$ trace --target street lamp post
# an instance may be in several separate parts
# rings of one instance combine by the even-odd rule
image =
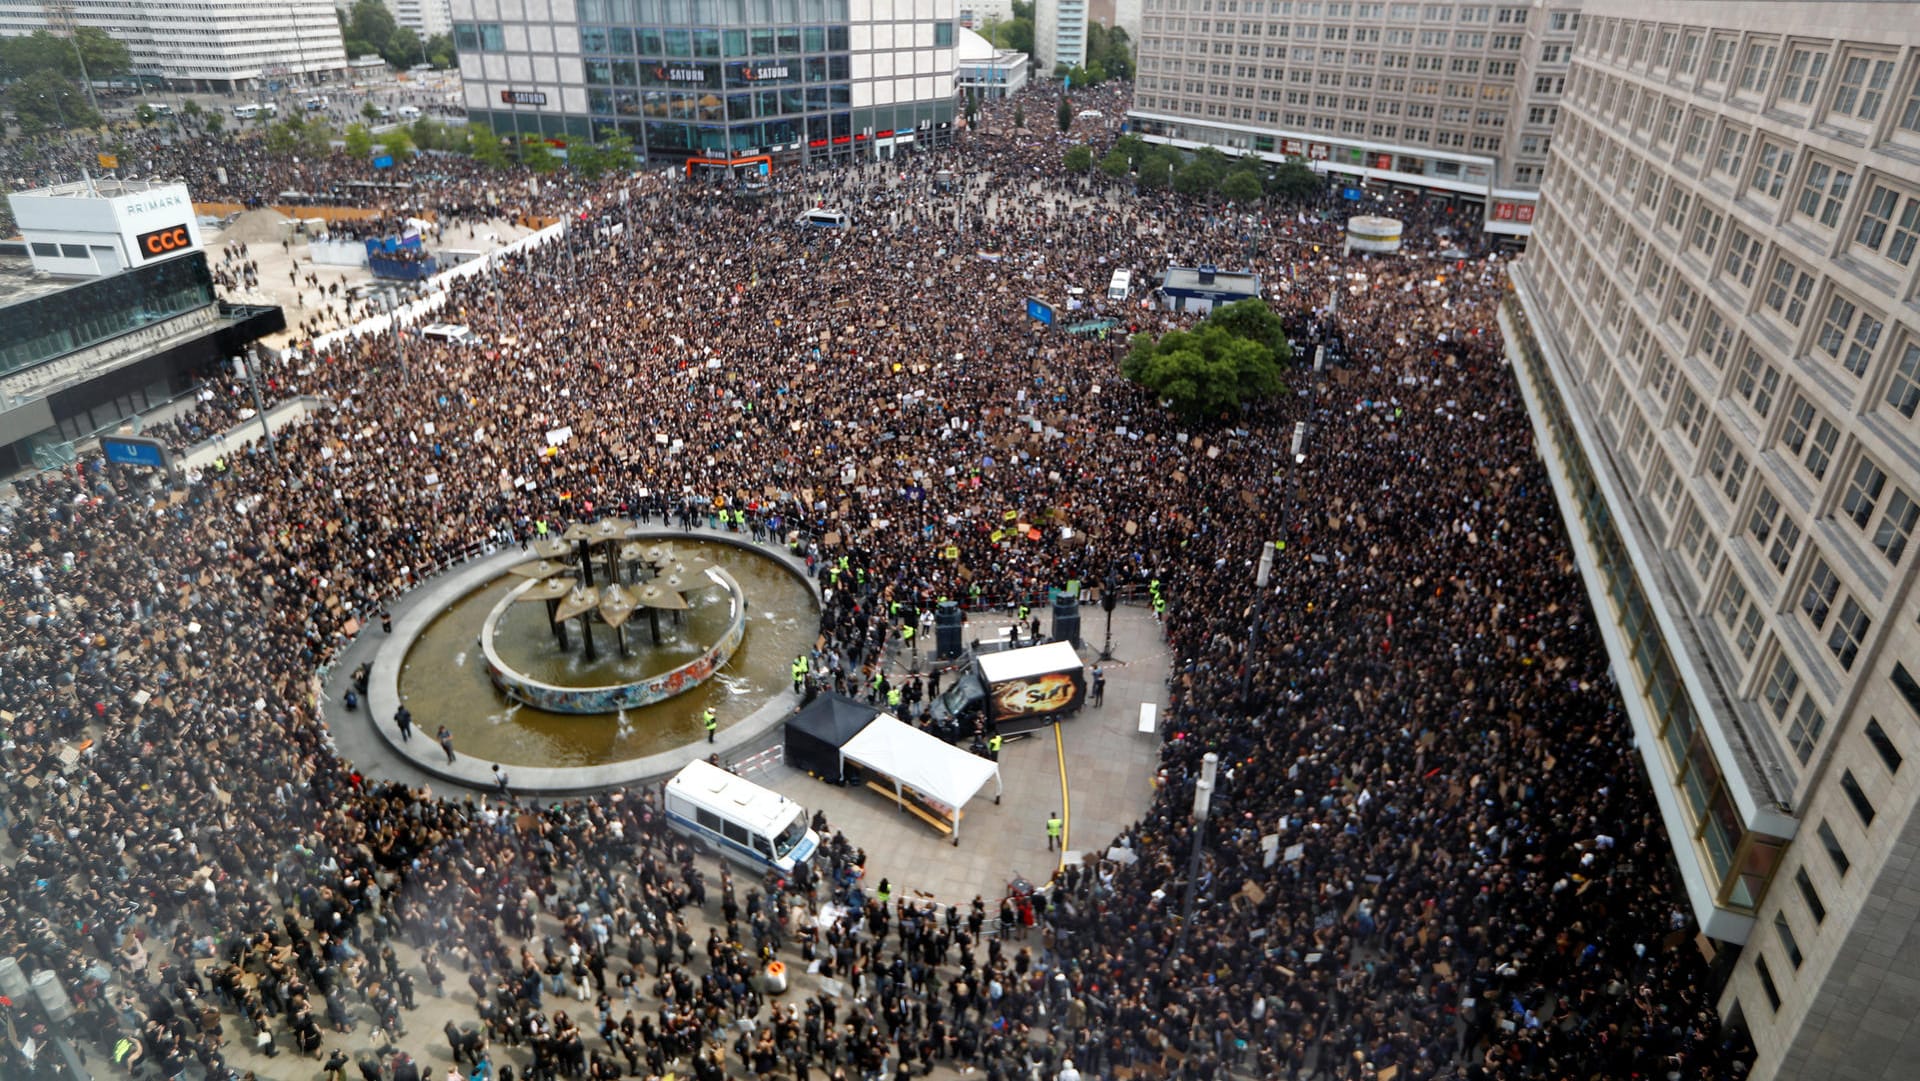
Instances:
[[[1194,835],[1182,907],[1180,928],[1175,950],[1175,957],[1183,956],[1187,945],[1205,836],[1205,829],[1216,779],[1218,764],[1218,753],[1209,751],[1202,758],[1201,775],[1195,786],[1192,810],[1194,822]]]
[[[403,383],[411,383],[405,355],[405,344],[402,323],[402,306],[397,296],[389,305],[391,327],[396,345],[397,361],[403,377]]]
[[[1118,602],[1118,597],[1114,575],[1110,571],[1105,579],[1102,590],[1101,605],[1105,612],[1105,640],[1099,659],[1103,661],[1113,660],[1112,647],[1112,616]]]
[[[277,449],[262,396],[258,371],[259,361],[257,347],[249,344],[246,359],[246,366],[251,392],[255,407],[271,457],[277,462]]]
[[[1280,542],[1267,542],[1263,546],[1256,573],[1256,594],[1252,611],[1252,618],[1246,655],[1243,662],[1243,670],[1240,699],[1243,710],[1249,707],[1252,677],[1256,654],[1259,648],[1263,621],[1263,610],[1275,553]]]

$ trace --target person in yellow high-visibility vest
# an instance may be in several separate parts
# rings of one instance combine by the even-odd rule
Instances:
[[[987,745],[990,759],[997,762],[1004,743],[1003,737],[997,732],[988,739]]]
[[[1049,852],[1061,847],[1064,823],[1057,810],[1046,820],[1046,828],[1049,845]]]
[[[709,743],[714,743],[717,730],[717,713],[711,706],[703,711],[702,720]]]

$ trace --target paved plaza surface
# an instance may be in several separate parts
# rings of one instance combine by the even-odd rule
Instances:
[[[1150,803],[1160,734],[1139,731],[1142,703],[1153,703],[1164,717],[1170,661],[1157,621],[1145,607],[1120,606],[1112,618],[1112,661],[1098,662],[1107,676],[1103,706],[1090,706],[1058,726],[1007,742],[999,760],[1005,794],[996,806],[990,785],[966,807],[959,846],[868,788],[831,786],[783,763],[779,723],[727,747],[721,761],[738,772],[828,816],[829,825],[867,852],[865,885],[870,891],[885,877],[900,900],[966,905],[977,894],[987,899],[990,914],[1014,875],[1042,885],[1062,860],[1103,853],[1112,839],[1140,816]],[[431,998],[416,949],[396,939],[396,953],[419,982],[418,1009],[405,1012],[406,1036],[381,1036],[368,1006],[355,1004],[355,1030],[344,1034],[327,1031],[320,1060],[302,1057],[283,1044],[272,1059],[231,1034],[228,1061],[262,1081],[318,1081],[324,1056],[337,1046],[356,1059],[386,1043],[419,1061],[427,1081],[441,1081],[453,1060],[443,1026],[475,1021],[475,1002],[458,965],[447,964],[446,998]],[[366,709],[349,712],[342,707],[350,671],[389,641],[373,626],[345,651],[325,679],[324,715],[340,750],[371,782],[396,781],[455,796],[461,790],[393,749]],[[792,974],[788,991],[771,1000],[782,1008],[830,987],[809,973],[790,935],[783,956]],[[602,1050],[593,1003],[549,994],[547,1009],[564,1008],[578,1020],[591,1050]],[[1105,612],[1090,604],[1082,608],[1083,661],[1096,662],[1105,637]],[[965,640],[991,639],[1014,618],[1003,610],[970,614]],[[698,942],[721,921],[717,893],[703,910],[687,909],[689,927]],[[1049,851],[1044,821],[1057,810],[1066,821],[1066,851]],[[521,1075],[531,1059],[526,1050],[494,1047],[494,1068],[510,1062]],[[417,588],[391,609],[398,623],[414,604],[433,603],[431,589]],[[616,1001],[614,1014],[646,1015],[660,1006],[645,995],[632,1005]],[[930,1076],[941,1079],[978,1077],[978,1071],[941,1063]],[[907,653],[889,660],[890,677],[906,673],[915,658]],[[540,934],[557,934],[560,924],[548,913],[539,920]],[[711,882],[717,882],[720,868],[711,858],[701,858]],[[706,955],[696,948],[691,969],[704,973]],[[803,927],[809,914],[797,907],[792,920]],[[626,964],[621,958],[609,965],[609,979]],[[1027,944],[1043,946],[1037,930]],[[753,876],[737,876],[743,890]]]
[[[870,883],[886,876],[900,895],[964,904],[975,895],[996,899],[1016,874],[1043,884],[1064,856],[1048,847],[1044,823],[1055,810],[1063,814],[1067,854],[1103,853],[1113,838],[1144,813],[1150,802],[1160,735],[1138,731],[1142,703],[1151,703],[1164,715],[1170,661],[1158,624],[1145,607],[1121,606],[1112,614],[1113,661],[1097,661],[1105,633],[1105,613],[1096,605],[1082,606],[1082,659],[1106,672],[1105,704],[1090,706],[1058,726],[1009,740],[1000,757],[1003,796],[996,806],[991,783],[965,807],[958,846],[869,788],[831,786],[783,763],[781,724],[799,700],[783,693],[739,723],[730,722],[713,748],[723,765],[828,816],[830,826],[867,851]],[[391,718],[370,703],[353,712],[343,706],[353,670],[393,642],[375,625],[364,630],[323,677],[323,716],[341,754],[371,781],[394,781],[447,794],[460,792],[457,775],[471,775],[473,790],[487,797],[490,764],[474,759],[451,773],[433,761],[440,754],[429,738],[416,739],[404,751],[393,746]],[[426,583],[400,598],[390,609],[397,628],[446,602]],[[991,640],[1015,619],[1006,611],[971,612],[964,638]],[[898,684],[917,658],[902,651],[888,660],[888,677]],[[637,778],[633,783],[660,784],[678,767],[663,767],[658,775]],[[724,534],[697,528],[688,536],[714,538]],[[704,743],[689,753],[705,758]],[[920,656],[922,672],[932,663]]]

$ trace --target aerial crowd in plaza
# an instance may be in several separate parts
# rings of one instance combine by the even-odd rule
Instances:
[[[236,449],[171,493],[94,461],[20,480],[0,512],[0,697],[7,868],[0,872],[0,952],[57,975],[80,1009],[68,1027],[103,1076],[490,1078],[897,1078],[970,1069],[980,1078],[1717,1079],[1740,1076],[1752,1050],[1716,1019],[1715,989],[1500,342],[1505,262],[1471,216],[1413,198],[1378,204],[1407,223],[1404,253],[1345,255],[1339,199],[1235,208],[1064,170],[1065,147],[1113,140],[1107,119],[1056,132],[1048,87],[1024,94],[1025,130],[1000,102],[950,150],[775,176],[765,201],[649,171],[591,184],[558,174],[538,186],[441,157],[399,169],[443,227],[532,213],[571,219],[569,236],[452,287],[441,317],[473,328],[479,346],[381,334],[302,347],[267,371],[269,395],[316,394],[336,404],[283,431],[278,454]],[[836,837],[810,874],[781,888],[720,870],[664,829],[656,791],[631,789],[537,806],[369,780],[337,752],[316,703],[317,672],[402,592],[477,543],[524,544],[539,521],[712,509],[848,568],[828,652],[871,661],[892,600],[1033,603],[1070,580],[1163,590],[1173,670],[1153,808],[1117,838],[1076,838],[1085,850],[1129,849],[1134,859],[1062,871],[1031,913],[918,899],[910,882],[846,884],[863,837]],[[1248,262],[1296,343],[1286,394],[1237,414],[1184,420],[1119,376],[1127,335],[1189,325],[1194,317],[1103,296],[1112,269]],[[132,152],[204,197],[259,203],[281,190],[344,191],[363,166],[343,156],[293,163],[227,136]],[[1179,926],[1201,755],[1221,758],[1191,927]],[[1075,297],[1112,331],[1071,336],[1027,319],[1025,296]],[[754,979],[767,955],[834,976],[844,992],[765,994]],[[7,153],[7,176],[33,183],[94,152],[80,139]],[[34,1077],[50,1063],[26,1015],[0,1035],[0,1077]],[[252,400],[220,377],[192,424],[217,431]],[[1250,654],[1255,562],[1280,539],[1256,652]],[[809,202],[847,210],[847,230],[797,229],[792,215]],[[460,1001],[465,1024],[409,1025],[409,1015],[442,994]],[[1124,89],[1074,90],[1075,108],[1125,115]]]

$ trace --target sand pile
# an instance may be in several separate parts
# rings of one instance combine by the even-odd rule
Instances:
[[[231,224],[216,235],[218,243],[244,242],[250,245],[259,244],[277,244],[286,234],[286,222],[292,220],[274,210],[262,208],[241,213]]]

